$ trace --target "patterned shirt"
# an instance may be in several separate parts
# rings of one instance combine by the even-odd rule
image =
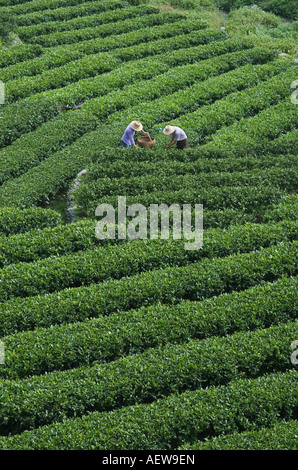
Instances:
[[[130,127],[130,123],[125,130],[121,140],[126,144],[129,145],[133,145],[135,144],[134,139],[135,131]]]
[[[175,130],[173,134],[172,133],[173,139],[174,141],[178,141],[185,140],[187,137],[186,133],[180,128],[175,126]]]

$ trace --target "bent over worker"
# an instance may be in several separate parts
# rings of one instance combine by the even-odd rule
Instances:
[[[166,135],[171,135],[171,139],[166,149],[167,150],[172,146],[177,143],[177,148],[180,149],[184,149],[188,148],[188,138],[185,132],[180,128],[176,126],[172,126],[168,125],[164,128],[163,133]]]
[[[135,144],[134,138],[135,132],[141,132],[145,135],[149,136],[148,132],[144,132],[142,124],[138,121],[132,121],[127,127],[125,130],[123,135],[121,139],[122,145],[126,148],[130,148],[131,146],[136,147],[137,147],[136,142]]]

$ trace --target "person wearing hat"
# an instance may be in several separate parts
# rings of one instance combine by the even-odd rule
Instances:
[[[121,140],[122,144],[125,148],[129,148],[132,146],[137,147],[135,143],[134,138],[135,132],[142,132],[143,134],[148,136],[149,134],[143,130],[143,128],[142,124],[138,121],[132,121],[127,127],[125,130]]]
[[[166,149],[167,150],[176,143],[178,149],[183,149],[188,148],[188,138],[185,132],[180,128],[176,126],[167,125],[162,132],[166,135],[171,135],[171,139]]]

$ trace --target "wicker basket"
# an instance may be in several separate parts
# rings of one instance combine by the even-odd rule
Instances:
[[[150,138],[146,136],[143,136],[137,139],[139,140],[137,141],[139,146],[145,148],[143,147],[147,147],[151,148],[154,147],[154,146],[156,142],[154,138]]]

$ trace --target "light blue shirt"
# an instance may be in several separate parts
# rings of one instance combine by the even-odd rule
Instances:
[[[125,130],[121,140],[126,144],[129,145],[133,145],[135,144],[134,139],[135,131],[130,127],[130,123]]]

